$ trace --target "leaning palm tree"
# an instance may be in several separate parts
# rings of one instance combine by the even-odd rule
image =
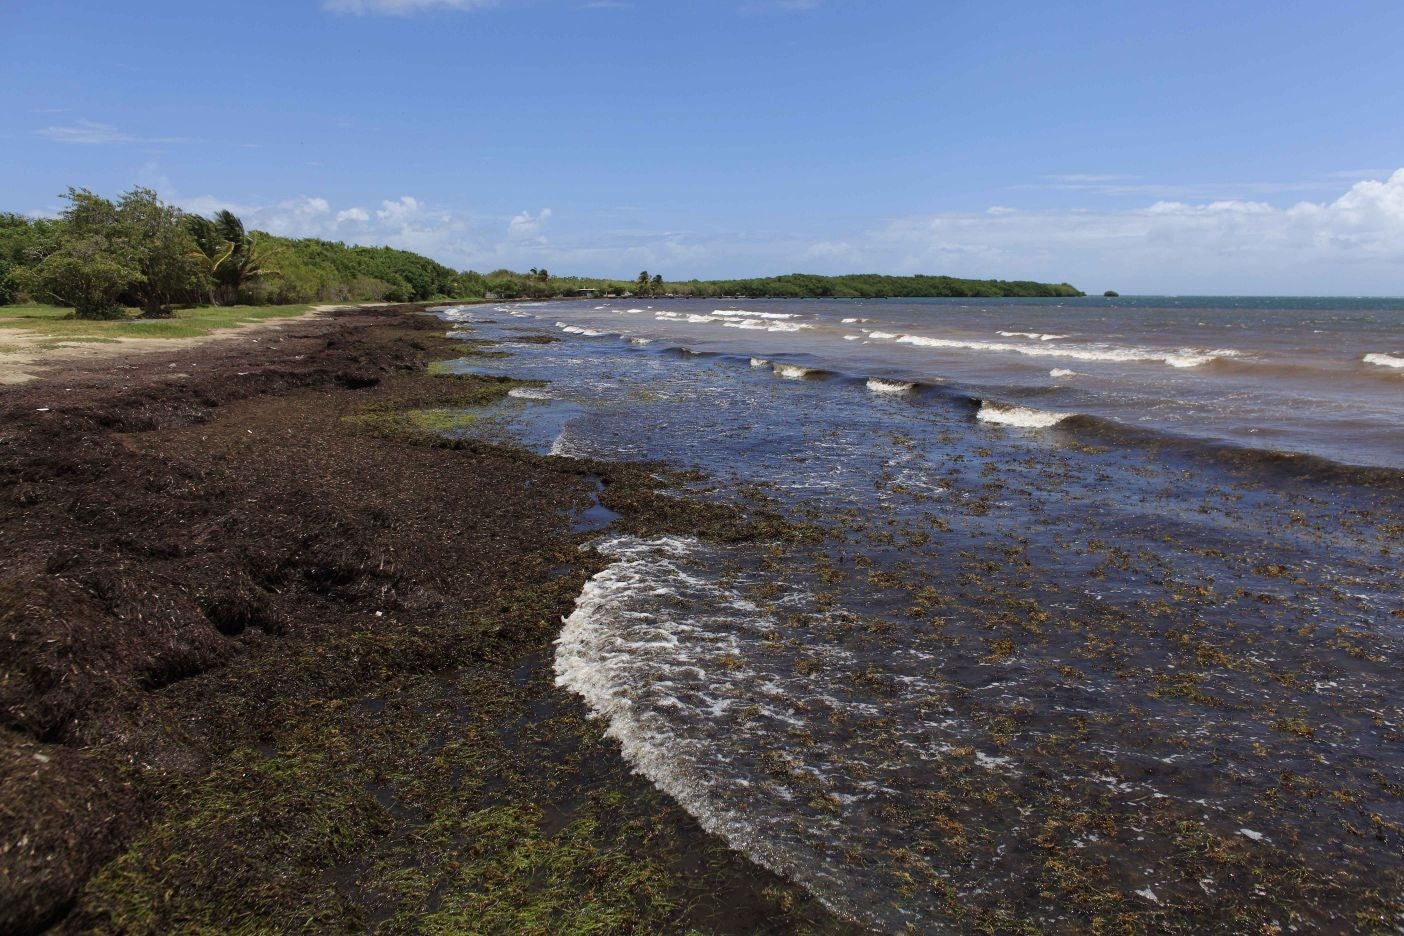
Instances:
[[[229,210],[221,210],[211,219],[193,215],[188,222],[190,231],[207,264],[212,283],[211,302],[226,304],[237,301],[246,286],[259,277],[278,275],[277,271],[267,267],[267,259],[257,240],[257,235],[247,232],[242,221]]]

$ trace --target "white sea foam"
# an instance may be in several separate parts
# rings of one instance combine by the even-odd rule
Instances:
[[[509,313],[512,317],[525,318],[535,318],[536,316],[531,313],[520,311],[513,311]]]
[[[845,341],[850,341],[859,340],[865,337],[861,334],[843,335]]]
[[[814,372],[813,369],[797,365],[776,363],[774,366],[774,373],[778,376],[787,379],[802,379]]]
[[[632,344],[642,346],[652,343],[653,339],[638,337],[631,337],[627,340]]]
[[[1000,331],[996,333],[1003,337],[1022,337],[1035,340],[1046,341],[1062,339],[1068,337],[1065,335],[1047,334],[1043,333],[1021,332]]]
[[[571,431],[567,425],[557,436],[553,441],[548,451],[548,455],[569,458],[579,458],[584,457],[588,454],[580,443],[572,437]]]
[[[957,349],[1001,353],[1012,353],[1040,357],[1066,357],[1081,360],[1115,362],[1161,362],[1177,368],[1192,368],[1220,358],[1240,356],[1240,352],[1232,349],[1207,350],[1187,348],[1170,351],[1152,349],[1082,346],[1023,345],[1000,342],[958,339],[948,339],[906,334],[896,335],[880,332],[871,332],[871,338],[894,338],[896,342],[920,347]]]
[[[872,322],[872,320],[868,318],[863,318],[851,317],[842,319],[842,324],[859,324]]]
[[[659,320],[687,322],[693,324],[701,324],[715,322],[719,320],[717,316],[688,313],[684,314],[663,310],[655,312],[655,318]]]
[[[982,422],[1026,428],[1045,428],[1054,426],[1072,414],[1050,412],[1027,407],[993,403],[984,401],[977,414],[977,419]]]
[[[555,642],[555,684],[581,696],[593,716],[606,722],[606,735],[618,741],[624,757],[636,770],[676,800],[709,831],[722,837],[764,866],[781,873],[789,864],[746,815],[726,806],[722,779],[713,772],[697,770],[694,762],[699,752],[675,733],[661,713],[649,710],[649,696],[657,694],[661,679],[652,679],[640,684],[635,671],[641,661],[691,677],[702,673],[679,638],[703,636],[692,622],[695,613],[743,601],[754,617],[755,606],[685,572],[681,565],[703,547],[695,538],[665,537],[649,540],[615,535],[597,542],[594,547],[614,561],[585,585]],[[634,606],[640,596],[689,601],[688,617],[641,615]],[[731,700],[718,697],[714,717],[724,713]]]
[[[509,397],[534,400],[548,400],[552,399],[550,394],[541,389],[526,387],[512,388],[508,393]]]
[[[1055,368],[1049,371],[1050,377],[1057,378],[1062,378],[1078,376],[1077,372],[1073,370],[1064,368]]]
[[[750,357],[750,363],[751,367],[756,368],[768,367],[772,363],[767,359],[756,357]]]
[[[1404,368],[1404,356],[1400,356],[1383,353],[1371,353],[1364,355],[1362,360],[1366,363],[1393,368]]]
[[[900,338],[898,334],[876,330],[874,330],[868,333],[870,338],[881,340],[892,339]]]
[[[869,378],[866,384],[868,390],[872,392],[887,395],[899,395],[907,393],[915,388],[915,383],[877,378]]]
[[[797,317],[798,313],[787,313],[753,312],[745,310],[714,310],[712,314],[716,316],[725,317],[736,317],[770,319],[789,319]]]

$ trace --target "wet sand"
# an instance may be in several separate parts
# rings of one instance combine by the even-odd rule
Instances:
[[[551,685],[549,645],[601,557],[578,548],[591,534],[579,520],[604,493],[621,530],[648,535],[680,530],[731,542],[804,535],[763,510],[742,511],[663,496],[656,468],[539,457],[512,446],[449,440],[433,429],[435,416],[499,397],[518,384],[489,377],[432,376],[425,365],[465,353],[414,306],[329,312],[225,339],[133,354],[105,345],[100,356],[56,357],[37,379],[0,389],[0,799],[0,930],[7,932],[360,931],[663,932],[848,932],[803,892],[748,864],[627,767],[575,698]]]

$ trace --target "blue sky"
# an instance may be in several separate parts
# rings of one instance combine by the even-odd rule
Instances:
[[[52,213],[70,183],[112,195],[140,183],[195,211],[230,206],[266,230],[419,249],[457,267],[546,266],[554,271],[623,276],[647,268],[672,278],[866,271],[1067,280],[1090,290],[1181,293],[1404,294],[1404,102],[1404,4],[1389,2],[1114,2],[882,0],[250,0],[237,4],[0,1],[0,209]]]

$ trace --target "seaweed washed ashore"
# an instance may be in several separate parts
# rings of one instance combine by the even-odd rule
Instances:
[[[1390,932],[1401,922],[1397,552],[1399,488],[1389,473],[1322,483],[1294,468],[1138,445],[1108,447],[1086,431],[989,423],[960,394],[824,370],[823,361],[712,354],[555,325],[553,308],[464,306],[436,310],[454,329],[409,307],[345,312],[292,324],[264,347],[236,344],[57,373],[4,396],[0,464],[5,803],[0,928],[27,931],[577,932]]]
[[[632,764],[748,857],[804,886],[836,910],[881,932],[1393,932],[1403,921],[1404,748],[1400,732],[1404,471],[1214,444],[1083,420],[990,419],[990,400],[959,377],[894,375],[898,351],[832,352],[822,343],[794,346],[807,312],[784,302],[717,311],[694,323],[670,305],[649,313],[549,304],[438,310],[480,355],[444,365],[449,371],[533,381],[455,432],[477,438],[510,435],[558,455],[651,459],[700,469],[684,492],[720,505],[766,504],[824,532],[819,538],[729,543],[611,529],[592,544],[610,563],[586,585],[556,645],[557,680],[586,699]],[[859,312],[857,304],[824,312],[833,319]]]
[[[593,504],[602,496],[621,516],[613,526],[642,536],[687,530],[734,543],[802,535],[774,515],[661,496],[657,468],[538,457],[517,446],[445,438],[461,415],[524,385],[500,378],[431,374],[431,363],[474,353],[414,306],[334,312],[258,336],[164,353],[54,366],[42,379],[0,394],[0,792],[0,931],[9,932],[720,932],[848,932],[851,928],[793,885],[757,870],[627,767],[574,697],[552,686],[549,645],[601,557],[582,549]]]

